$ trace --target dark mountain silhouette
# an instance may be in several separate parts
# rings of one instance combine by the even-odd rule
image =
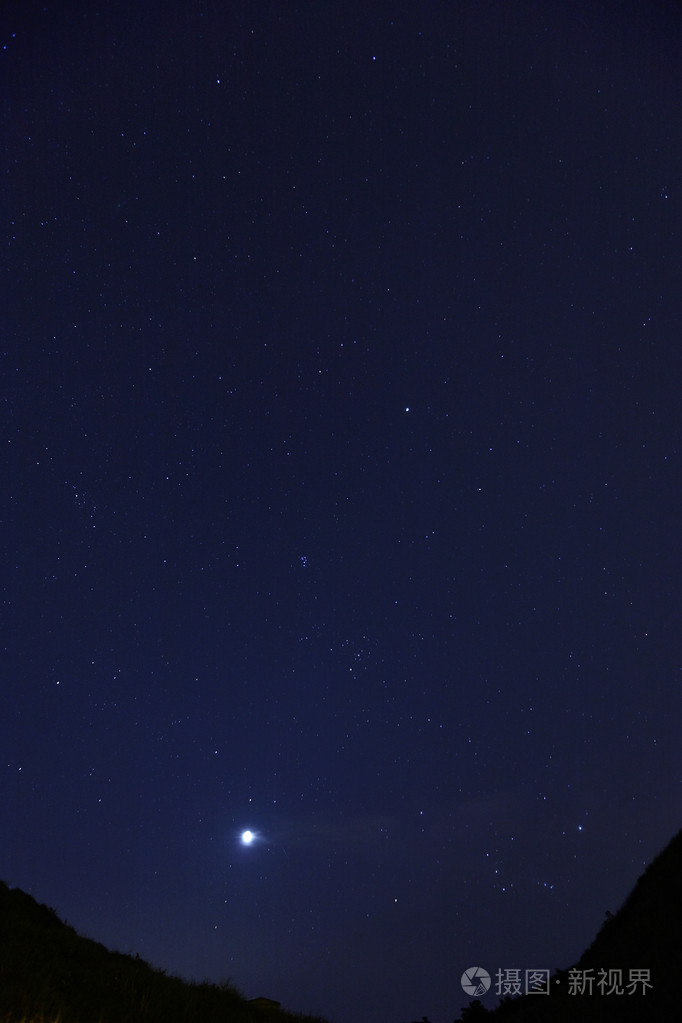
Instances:
[[[504,1001],[489,1012],[480,1002],[473,1002],[462,1011],[461,1020],[470,1023],[480,1019],[495,1023],[505,1021],[512,1023],[557,1023],[563,1021],[612,1021],[620,1023],[678,1023],[682,1018],[682,830],[646,868],[621,908],[615,915],[609,913],[594,940],[574,967],[558,971],[552,976],[549,995],[530,994]],[[642,985],[638,983],[634,993],[629,993],[628,983],[633,971],[649,970],[651,987],[642,994]],[[569,993],[575,986],[571,979],[585,980],[592,975],[592,993]],[[609,970],[621,971],[623,994],[607,993],[619,975],[605,976]],[[600,977],[607,980],[603,987],[598,984]]]
[[[36,902],[30,895],[0,882],[0,1018],[3,1023],[46,1023],[59,1019],[74,1023],[183,1023],[198,1020],[207,1023],[320,1023],[325,1021],[278,1010],[277,1003],[265,998],[248,1001],[230,984],[190,984],[154,968],[139,958],[107,950],[103,945],[81,936],[51,909]],[[553,973],[549,995],[527,995],[505,1000],[490,1012],[476,999],[460,1013],[463,1023],[479,1020],[519,1023],[599,1021],[633,1023],[678,1023],[682,1018],[682,830],[649,865],[618,912],[608,916],[594,940],[574,966]],[[633,971],[648,971],[648,988],[643,992],[641,983],[629,994]],[[592,993],[575,993],[575,976],[581,981],[592,975]],[[623,993],[606,993],[613,985]]]
[[[276,1023],[321,1023],[325,1021],[279,1010],[277,1002],[265,997],[248,1001],[228,982],[220,985],[187,983],[152,967],[138,957],[109,951],[103,945],[82,936],[59,919],[55,911],[39,903],[20,889],[11,889],[0,881],[0,1018],[3,1023],[50,1023],[59,1019],[71,1023],[170,1023]]]

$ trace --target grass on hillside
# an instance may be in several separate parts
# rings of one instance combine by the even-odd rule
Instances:
[[[81,936],[71,927],[60,920],[56,913],[19,889],[11,889],[0,881],[0,1023],[276,1023],[326,1023],[316,1018],[253,1006],[229,981],[219,984],[187,982],[154,968],[138,957],[109,951],[101,944]]]

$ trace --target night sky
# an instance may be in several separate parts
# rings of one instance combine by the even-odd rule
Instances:
[[[682,823],[682,571],[680,515],[682,504],[682,37],[679,7],[661,2],[219,2],[49,2],[5,5],[0,39],[2,187],[0,586],[0,877],[50,905],[83,934],[188,978],[216,980],[343,1023],[450,1022],[470,999],[459,986],[465,968],[568,967]]]

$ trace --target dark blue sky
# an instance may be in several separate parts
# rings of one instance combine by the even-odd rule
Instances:
[[[265,995],[344,1023],[450,1022],[469,999],[459,986],[463,969],[569,966],[679,826],[682,813],[680,596],[681,165],[679,8],[665,3],[353,3],[13,4],[2,26],[2,453],[0,877],[53,906],[81,932],[189,978],[230,979],[248,996]]]

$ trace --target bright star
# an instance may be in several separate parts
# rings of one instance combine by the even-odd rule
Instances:
[[[255,836],[251,830],[247,830],[242,833],[241,838],[242,844],[249,845],[253,843]]]

